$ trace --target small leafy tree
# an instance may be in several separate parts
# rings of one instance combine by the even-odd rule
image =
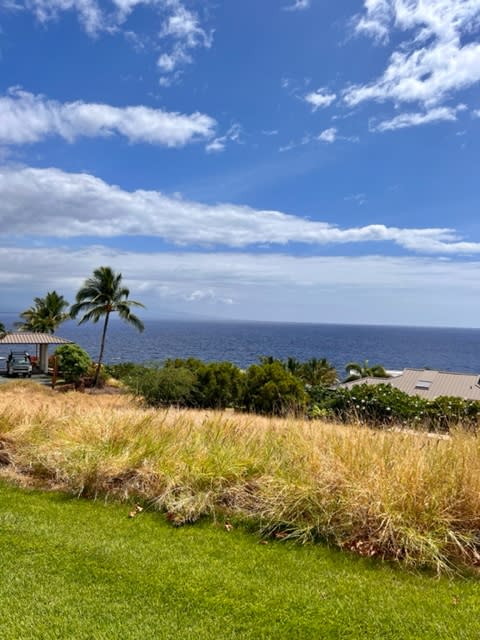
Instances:
[[[237,366],[229,362],[219,362],[205,363],[193,358],[186,359],[170,359],[165,362],[165,368],[170,369],[187,368],[195,377],[194,387],[189,398],[189,406],[201,408],[209,408],[218,409],[238,406],[243,388],[243,374]]]
[[[67,344],[61,346],[56,349],[55,354],[58,358],[58,363],[59,369],[67,382],[77,383],[81,378],[87,374],[91,365],[91,359],[87,352],[85,351],[79,346],[75,344]]]
[[[243,388],[243,375],[239,368],[230,362],[216,362],[207,364],[205,368],[201,373],[198,380],[198,386],[202,395],[202,407],[207,408],[222,409],[228,407],[234,407],[238,406]]]
[[[4,324],[0,322],[0,338],[1,338],[6,334],[6,330]]]
[[[139,366],[135,369],[130,371],[123,380],[132,392],[137,396],[141,396],[147,405],[154,407],[175,405],[181,407],[190,406],[195,387],[196,375],[186,367],[161,367],[155,366],[147,367]]]
[[[250,366],[246,372],[243,399],[243,404],[248,411],[270,415],[286,415],[293,413],[303,412],[307,401],[307,396],[302,381],[297,378],[286,370],[280,361]]]

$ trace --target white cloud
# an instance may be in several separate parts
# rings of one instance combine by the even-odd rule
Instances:
[[[457,91],[473,86],[480,81],[480,44],[470,38],[464,39],[478,31],[480,18],[480,0],[364,0],[365,10],[356,23],[356,32],[364,33],[384,42],[388,41],[390,35],[396,30],[405,33],[405,38],[392,54],[384,73],[372,83],[352,85],[344,92],[344,99],[349,106],[354,106],[366,101],[391,101],[395,103],[418,102],[429,108],[439,105]]]
[[[335,101],[336,97],[336,93],[329,93],[326,88],[321,88],[313,92],[308,93],[304,98],[305,101],[312,106],[312,110],[314,112],[320,108],[328,107]]]
[[[365,193],[356,193],[358,194],[353,194],[345,197],[344,200],[347,202],[353,202],[357,204],[359,206],[363,206],[367,201],[367,197]]]
[[[383,121],[377,124],[371,124],[370,129],[373,131],[377,131],[381,132],[434,123],[442,121],[456,121],[459,108],[438,107],[423,113],[419,112],[413,113],[403,113],[389,120]]]
[[[72,301],[75,293],[95,266],[107,264],[122,274],[134,297],[146,304],[147,308],[142,314],[158,314],[169,304],[191,311],[198,310],[208,313],[213,303],[218,317],[246,317],[261,319],[361,322],[383,322],[474,326],[480,314],[480,262],[453,261],[420,257],[363,256],[359,257],[335,256],[296,257],[277,253],[194,253],[185,252],[147,253],[114,250],[99,246],[81,250],[68,250],[54,247],[31,249],[0,246],[0,262],[10,267],[0,272],[0,296],[12,302],[17,297],[17,309],[25,308],[38,293],[54,288]]]
[[[199,16],[185,7],[183,3],[178,0],[167,0],[166,4],[171,12],[164,21],[160,33],[160,38],[169,40],[173,43],[169,53],[165,52],[161,54],[157,62],[161,72],[168,75],[161,82],[164,86],[169,84],[168,74],[176,74],[173,79],[178,78],[179,68],[193,61],[190,51],[200,48],[211,48],[213,40],[213,32],[209,32],[200,26]]]
[[[22,144],[39,142],[49,136],[57,135],[71,142],[79,137],[90,137],[120,135],[125,137],[131,142],[143,142],[171,147],[178,147],[203,139],[208,139],[213,136],[216,126],[215,119],[199,112],[188,115],[141,106],[115,107],[109,105],[80,102],[62,103],[29,93],[18,88],[9,89],[8,94],[0,98],[0,144]]]
[[[390,0],[364,0],[365,9],[365,13],[357,18],[355,26],[357,33],[362,33],[371,37],[380,42],[385,42],[388,38],[390,22],[392,17],[392,8]]]
[[[205,146],[207,153],[216,153],[224,151],[228,143],[231,142],[240,143],[241,141],[242,127],[238,124],[233,124],[223,136],[214,139]]]
[[[299,11],[309,9],[311,4],[311,0],[294,0],[294,4],[285,6],[283,10],[290,11]]]
[[[399,228],[376,224],[350,228],[341,228],[332,224],[299,217],[282,212],[258,210],[228,203],[209,205],[165,195],[160,192],[140,190],[129,192],[87,174],[69,174],[57,169],[10,168],[4,167],[0,172],[0,200],[1,204],[0,235],[13,237],[26,234],[46,238],[54,236],[59,238],[88,237],[109,237],[147,235],[180,245],[213,247],[224,246],[240,248],[255,245],[286,245],[290,243],[302,243],[319,246],[334,244],[378,242],[395,244],[407,250],[423,254],[460,255],[480,254],[480,242],[463,241],[453,229],[437,228]]]
[[[23,0],[22,6],[33,12],[38,21],[43,24],[52,21],[57,20],[62,13],[67,12],[77,12],[79,20],[87,33],[93,37],[102,31],[115,29],[115,21],[109,21],[96,0]]]
[[[124,25],[136,8],[141,6],[148,7],[160,18],[161,24],[158,34],[160,43],[167,42],[168,49],[162,52],[157,61],[160,71],[168,76],[164,76],[162,82],[164,86],[172,83],[179,75],[182,66],[193,61],[191,53],[194,49],[211,47],[213,39],[213,31],[209,31],[202,27],[199,15],[185,6],[183,0],[112,0],[113,9],[107,8],[98,0],[18,0],[17,6],[32,12],[40,23],[45,24],[51,21],[58,20],[63,13],[72,12],[77,14],[80,23],[89,36],[96,37],[103,33],[113,33],[123,30]],[[139,34],[132,29],[127,29],[128,38],[135,43],[141,41]],[[167,80],[170,73],[171,77]]]
[[[229,305],[233,304],[234,302],[232,298],[226,298],[218,295],[218,293],[211,287],[207,289],[198,289],[185,296],[186,301],[191,302],[205,301],[212,302]]]
[[[354,143],[360,142],[358,136],[349,136],[339,135],[337,127],[331,127],[321,132],[319,135],[315,136],[309,133],[305,134],[299,142],[291,141],[287,144],[279,147],[279,152],[286,152],[298,147],[310,144],[318,141],[330,144],[338,140]]]
[[[329,143],[333,143],[337,139],[337,135],[338,131],[336,128],[332,127],[325,130],[318,136],[318,139],[323,142]]]

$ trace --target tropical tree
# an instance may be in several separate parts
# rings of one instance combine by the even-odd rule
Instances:
[[[0,322],[0,338],[1,338],[6,334],[6,330],[4,324]]]
[[[22,330],[53,334],[60,324],[69,318],[69,314],[66,310],[69,304],[62,295],[59,295],[55,290],[47,293],[45,297],[35,297],[33,305],[21,313],[20,316],[24,321],[16,324],[17,327]]]
[[[301,375],[303,368],[303,363],[297,359],[293,357],[288,357],[284,364],[286,370],[293,375],[301,378],[303,376]]]
[[[371,367],[366,359],[363,365],[359,363],[355,362],[348,363],[345,368],[348,376],[344,382],[347,382],[368,377],[385,378],[390,377],[382,365],[372,365]]]
[[[97,323],[102,317],[104,321],[100,346],[100,350],[94,380],[94,386],[97,386],[102,363],[109,320],[112,313],[117,313],[121,319],[135,327],[138,331],[143,331],[144,326],[141,320],[131,312],[131,307],[145,307],[140,302],[129,300],[130,290],[122,285],[122,273],[115,273],[110,266],[102,266],[94,270],[92,277],[88,278],[77,293],[75,304],[71,306],[70,314],[72,318],[76,318],[79,314],[84,313],[77,324],[82,324],[88,321]]]
[[[337,379],[337,373],[335,367],[325,358],[320,359],[312,358],[303,363],[300,372],[300,377],[305,383],[311,387],[326,385],[326,386],[334,384]]]

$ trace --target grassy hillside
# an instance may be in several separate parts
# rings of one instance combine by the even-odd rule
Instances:
[[[18,383],[0,388],[0,439],[11,463],[2,474],[20,481],[32,480],[41,486],[56,487],[83,496],[110,496],[124,500],[139,499],[152,508],[167,512],[169,520],[177,524],[194,521],[203,516],[233,518],[272,536],[302,541],[322,540],[366,555],[398,560],[410,566],[428,566],[440,571],[462,565],[473,567],[479,563],[480,501],[480,440],[471,434],[456,432],[450,437],[434,438],[424,434],[375,431],[364,428],[337,426],[316,421],[278,420],[229,413],[146,410],[126,396],[93,396],[78,394],[57,394],[30,383]]]
[[[0,556],[2,560],[0,636],[3,640],[43,640],[73,638],[80,640],[110,640],[195,638],[199,640],[290,640],[347,639],[392,640],[470,640],[480,636],[478,613],[479,581],[442,579],[413,574],[320,546],[301,547],[275,542],[260,545],[255,537],[234,529],[230,531],[205,521],[192,527],[173,528],[158,513],[144,512],[130,520],[127,506],[72,499],[58,493],[39,493],[14,489],[0,483]]]

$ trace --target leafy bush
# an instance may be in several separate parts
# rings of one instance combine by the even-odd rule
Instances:
[[[131,375],[138,370],[140,365],[130,362],[122,363],[105,365],[106,374],[112,377],[122,381],[126,378]]]
[[[55,354],[58,358],[58,364],[59,370],[67,382],[78,382],[81,378],[87,374],[91,365],[91,359],[87,352],[85,351],[79,346],[75,344],[68,344],[60,346],[56,349]]]
[[[197,383],[201,396],[201,406],[208,408],[222,409],[228,407],[237,407],[241,399],[243,388],[243,380],[244,376],[238,367],[231,363],[227,362],[209,363],[200,373]]]
[[[138,366],[122,379],[126,385],[135,395],[142,396],[146,404],[154,407],[175,405],[182,407],[190,406],[191,401],[195,386],[196,378],[195,373],[184,367],[162,367],[154,366],[148,367]]]
[[[303,383],[292,374],[285,370],[284,366],[278,360],[271,363],[265,363],[258,365],[251,365],[246,372],[243,399],[243,405],[249,411],[262,414],[275,415],[286,415],[290,413],[297,414],[304,411],[306,405],[307,397]]]
[[[181,368],[189,370],[195,377],[194,387],[190,396],[188,407],[221,409],[228,407],[237,407],[241,398],[243,387],[243,374],[237,366],[229,362],[219,362],[205,363],[192,357],[186,360],[178,359],[165,361],[165,368],[170,370]]]
[[[337,373],[335,368],[329,361],[325,359],[312,358],[304,362],[302,362],[292,357],[288,357],[285,361],[269,356],[261,356],[260,361],[261,365],[278,363],[287,371],[305,383],[308,387],[321,386],[329,386],[335,383],[337,379]]]
[[[309,413],[313,418],[326,413],[344,422],[359,421],[375,426],[395,424],[411,427],[421,427],[436,431],[447,431],[454,426],[472,429],[477,429],[480,413],[480,402],[454,397],[441,397],[430,401],[418,396],[411,396],[387,384],[372,385],[362,384],[350,389],[343,388],[332,391],[315,388],[310,392],[311,404]]]

